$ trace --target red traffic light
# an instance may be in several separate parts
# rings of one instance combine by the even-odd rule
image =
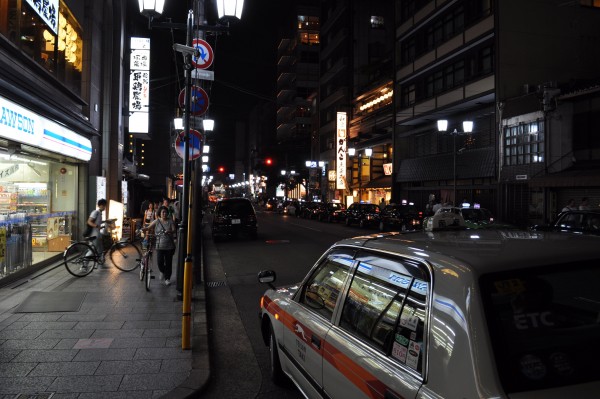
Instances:
[[[225,167],[221,166],[218,167],[218,172],[220,173],[224,173],[225,171]]]
[[[266,158],[265,160],[265,164],[269,166],[273,164],[273,160],[270,158]]]

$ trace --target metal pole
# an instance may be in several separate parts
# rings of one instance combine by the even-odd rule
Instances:
[[[456,172],[456,140],[457,132],[456,129],[453,133],[453,198],[453,205],[457,207],[456,190],[456,181],[457,177]]]
[[[185,70],[184,135],[184,149],[183,182],[182,199],[183,203],[182,210],[182,223],[179,230],[179,246],[186,245],[186,257],[178,259],[178,267],[183,272],[187,267],[187,263],[191,259],[189,251],[189,241],[187,238],[189,220],[190,208],[190,185],[189,150],[190,128],[191,88],[191,54],[186,53],[184,66]],[[178,291],[183,291],[184,297],[182,313],[182,349],[190,349],[190,333],[191,299],[183,288],[184,282],[178,278],[177,285]],[[193,9],[188,11],[186,42],[186,46],[192,46]],[[183,275],[185,281],[185,273],[178,273],[178,276]]]

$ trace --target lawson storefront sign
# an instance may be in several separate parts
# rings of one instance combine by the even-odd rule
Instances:
[[[0,137],[6,138],[11,140],[75,158],[80,160],[87,161],[91,160],[92,148],[90,140],[50,120],[35,114],[29,110],[10,101],[0,96]]]

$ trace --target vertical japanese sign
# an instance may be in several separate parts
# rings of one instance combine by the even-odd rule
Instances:
[[[346,182],[347,136],[347,112],[337,112],[336,139],[336,189],[343,190],[347,189]]]
[[[36,12],[52,31],[56,34],[58,29],[59,4],[59,0],[46,0],[42,1],[36,0],[27,0],[27,2],[31,7]]]
[[[129,120],[129,133],[143,133],[147,134],[149,131],[149,117],[148,113],[149,97],[150,65],[150,38],[131,37],[130,73],[130,85],[129,108],[130,113]]]

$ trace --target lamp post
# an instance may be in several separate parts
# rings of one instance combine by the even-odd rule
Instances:
[[[463,132],[459,132],[456,128],[450,133],[453,137],[453,202],[456,207],[456,190],[457,192],[456,185],[457,180],[456,165],[456,136],[464,134],[470,134],[473,129],[473,121],[463,121]],[[438,120],[437,122],[438,132],[446,132],[448,127],[448,120]]]
[[[192,268],[191,206],[192,202],[191,187],[191,168],[189,156],[190,134],[191,95],[192,81],[191,72],[193,68],[192,63],[192,55],[199,56],[199,50],[192,46],[192,34],[194,29],[217,32],[228,30],[229,22],[240,18],[243,7],[244,0],[217,0],[219,21],[225,22],[227,26],[194,25],[193,10],[189,10],[185,27],[186,31],[186,45],[174,44],[173,49],[184,54],[185,85],[184,94],[184,115],[183,119],[184,139],[184,155],[181,223],[179,241],[180,245],[186,244],[185,259],[179,259],[177,276],[178,280],[178,290],[182,290],[183,298],[182,321],[182,349],[190,349],[191,312]],[[149,18],[149,29],[153,26],[152,21],[154,17],[162,14],[165,0],[139,0],[140,13]],[[172,29],[184,29],[181,24],[164,23],[157,26]],[[204,0],[199,0],[199,7],[204,7]]]

